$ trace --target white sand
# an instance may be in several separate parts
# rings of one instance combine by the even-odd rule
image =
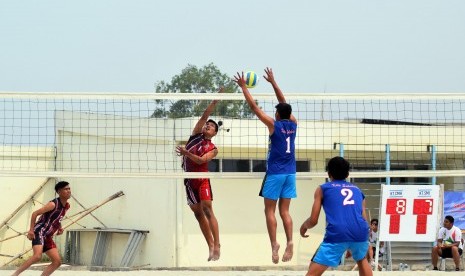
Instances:
[[[298,276],[306,275],[306,271],[285,271],[279,270],[257,271],[206,271],[184,270],[180,271],[166,270],[150,270],[128,271],[107,272],[79,270],[64,270],[60,271],[56,271],[53,275],[60,276],[127,276],[131,275],[144,276],[222,276]],[[374,272],[374,275],[379,276],[392,276],[396,275],[409,276],[415,276],[422,275],[420,276],[453,275],[465,275],[463,271],[455,273],[452,271],[443,272],[433,271],[405,271],[401,272],[397,271],[391,272]],[[354,276],[358,275],[358,271],[328,271],[323,275],[328,276]],[[41,271],[35,270],[28,270],[21,274],[23,276],[37,276],[41,274]],[[12,270],[0,270],[0,275],[11,275]]]

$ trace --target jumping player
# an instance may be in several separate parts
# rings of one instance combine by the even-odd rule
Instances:
[[[183,169],[187,172],[208,172],[208,162],[214,158],[218,154],[218,150],[211,140],[218,132],[218,125],[214,120],[208,119],[218,101],[214,99],[207,107],[195,126],[190,137],[185,146],[179,146],[175,148],[178,155],[183,156]],[[220,257],[220,248],[219,229],[217,220],[213,211],[212,203],[213,197],[210,181],[207,177],[200,179],[184,179],[188,205],[189,205],[195,216],[209,248],[209,254],[208,261],[217,261]],[[223,88],[220,88],[219,94],[223,92]]]
[[[55,190],[59,197],[55,198],[39,209],[32,213],[30,223],[30,228],[27,234],[27,238],[32,241],[33,255],[17,269],[13,276],[19,275],[22,272],[41,259],[43,252],[51,259],[51,264],[46,267],[41,275],[43,276],[50,275],[58,268],[61,266],[61,259],[57,248],[52,238],[54,234],[61,235],[63,232],[61,221],[67,211],[70,207],[68,201],[71,196],[71,190],[67,181],[60,181],[55,186]],[[36,223],[37,216],[40,216],[39,220]]]
[[[280,245],[277,241],[276,236],[277,221],[275,215],[276,205],[278,204],[280,214],[283,224],[287,240],[287,245],[282,258],[283,263],[291,260],[293,256],[293,223],[289,211],[291,199],[296,197],[296,180],[295,141],[297,126],[297,120],[292,114],[292,106],[286,103],[285,97],[275,81],[272,69],[266,68],[264,78],[272,85],[279,103],[276,107],[275,117],[273,118],[267,115],[255,102],[247,88],[243,73],[241,74],[237,73],[234,80],[242,90],[246,100],[252,110],[256,115],[268,128],[270,145],[268,150],[266,175],[261,188],[259,195],[264,198],[266,224],[270,240],[272,252],[272,262],[276,264],[279,262],[279,251]]]
[[[371,276],[373,273],[369,264],[366,258],[366,254],[368,249],[368,240],[369,228],[365,208],[365,197],[361,190],[353,184],[345,181],[349,174],[349,164],[343,157],[334,157],[328,163],[327,168],[328,176],[331,181],[321,185],[316,189],[314,196],[314,201],[310,217],[304,221],[300,228],[300,235],[305,238],[309,236],[306,232],[317,224],[322,206],[326,215],[326,231],[324,239],[311,261],[308,271],[306,275],[309,276],[322,275],[328,267],[335,267],[339,265],[341,258],[346,250],[350,250],[354,259],[359,267],[359,275],[367,275]]]

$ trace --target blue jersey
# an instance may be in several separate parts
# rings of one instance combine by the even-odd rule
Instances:
[[[274,130],[273,134],[269,136],[269,147],[267,161],[267,174],[296,174],[295,147],[295,141],[297,125],[296,123],[289,120],[280,120],[274,122]]]
[[[345,242],[361,242],[368,241],[369,229],[368,223],[363,217],[363,207],[362,203],[365,197],[361,190],[353,184],[342,180],[336,180],[334,181],[325,183],[320,186],[323,194],[322,205],[325,211],[327,224],[324,242],[332,243]]]

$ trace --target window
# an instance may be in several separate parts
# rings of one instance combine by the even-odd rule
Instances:
[[[250,160],[244,159],[223,159],[222,162],[222,171],[225,172],[249,172],[250,170]]]
[[[310,170],[310,162],[307,160],[297,160],[296,163],[296,171],[299,172],[309,172]]]
[[[212,161],[211,159],[209,163],[208,161],[208,171],[211,172],[219,172],[220,170],[219,171],[220,165],[219,167],[220,161],[219,159],[212,159]]]
[[[252,172],[266,172],[266,160],[252,160]]]

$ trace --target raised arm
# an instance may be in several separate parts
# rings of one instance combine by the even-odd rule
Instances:
[[[268,127],[270,135],[274,132],[274,119],[266,114],[256,103],[246,86],[246,85],[243,71],[240,75],[239,71],[235,77],[234,75],[234,82],[236,82],[240,88],[241,88],[245,98],[249,106],[256,116]]]
[[[306,232],[307,230],[312,228],[317,225],[321,209],[323,196],[323,193],[320,186],[315,190],[314,197],[314,201],[311,212],[310,217],[305,220],[301,226],[300,231],[301,236],[305,238],[309,236]]]
[[[202,132],[202,129],[205,124],[207,121],[211,113],[213,112],[218,100],[213,100],[207,107],[198,121],[195,126],[192,132],[192,135],[194,135]],[[224,87],[220,87],[218,93],[223,93],[224,91]]]
[[[263,76],[272,86],[276,95],[278,102],[282,103],[286,103],[285,97],[284,96],[281,90],[277,84],[274,78],[274,75],[272,69],[267,67],[265,70],[264,68],[264,70],[266,74],[267,75]]]
[[[264,76],[263,76],[272,86],[274,90],[276,96],[279,103],[286,103],[285,97],[284,96],[276,81],[275,80],[274,75],[272,69],[267,67],[264,71],[265,71],[266,75]],[[297,121],[295,117],[291,114],[290,120],[296,123],[297,123]]]

